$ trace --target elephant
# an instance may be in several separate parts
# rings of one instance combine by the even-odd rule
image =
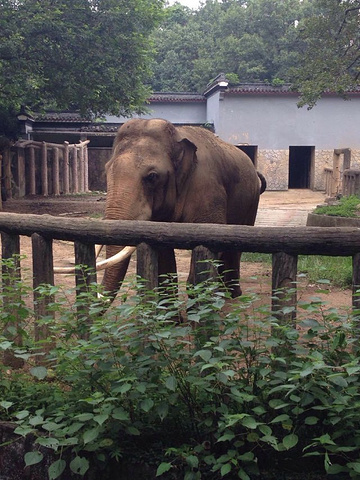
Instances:
[[[260,195],[266,188],[265,178],[257,172],[250,158],[238,148],[222,140],[206,128],[190,126],[175,126],[165,119],[146,119],[136,118],[128,121],[119,128],[113,145],[112,156],[105,166],[107,179],[107,193],[104,219],[109,220],[141,220],[163,222],[208,223],[246,225],[254,225]],[[126,274],[132,249],[122,257],[121,247],[111,245],[107,247],[106,257],[111,258],[116,255],[123,259],[118,263],[114,262],[105,268],[102,284],[105,291],[114,299]],[[233,298],[242,294],[239,281],[240,273],[240,252],[226,251],[218,253],[224,280]],[[159,256],[159,277],[165,274],[176,274],[176,264],[174,250],[164,248]],[[192,260],[188,282],[193,282],[194,270],[194,260]]]

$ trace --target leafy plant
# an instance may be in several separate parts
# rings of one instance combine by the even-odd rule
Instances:
[[[359,209],[360,199],[357,195],[352,195],[347,197],[342,197],[336,204],[332,205],[318,206],[314,211],[315,214],[324,215],[346,217],[359,217]]]
[[[42,345],[34,343],[30,334],[24,347],[20,348],[5,338],[0,339],[0,350],[10,350],[27,361],[27,368],[16,373],[4,368],[0,380],[0,410],[2,418],[17,422],[17,435],[35,435],[33,451],[26,454],[24,463],[30,467],[44,461],[44,449],[55,456],[48,472],[49,479],[59,478],[66,468],[80,477],[90,472],[104,479],[113,477],[112,467],[129,465],[135,473],[141,464],[149,470],[139,473],[142,478],[220,479],[224,477],[248,480],[260,473],[278,474],[295,463],[303,470],[332,473],[345,472],[355,479],[359,477],[360,423],[359,419],[360,365],[356,326],[360,312],[341,315],[318,300],[298,303],[297,327],[282,324],[254,295],[245,295],[235,300],[230,299],[220,283],[210,282],[189,288],[186,296],[168,297],[169,285],[152,292],[146,291],[143,283],[129,285],[122,302],[105,313],[93,287],[81,296],[73,309],[61,298],[62,290],[41,286],[41,293],[57,299],[48,305],[51,315],[42,319],[49,329],[53,347],[45,362],[38,366],[36,359]],[[187,323],[177,324],[180,310],[187,319]],[[87,313],[86,322],[78,320],[78,311]]]

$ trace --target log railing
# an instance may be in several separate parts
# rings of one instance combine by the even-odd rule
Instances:
[[[80,218],[68,219],[44,215],[25,215],[6,213],[0,213],[0,229],[2,240],[2,258],[7,258],[20,253],[19,236],[23,235],[32,237],[33,275],[34,288],[43,283],[54,283],[52,241],[56,239],[74,242],[75,263],[94,267],[95,261],[94,244],[137,245],[137,273],[148,282],[149,287],[154,288],[158,285],[157,270],[157,260],[158,250],[162,247],[169,247],[179,249],[199,249],[203,259],[216,258],[214,253],[223,249],[273,254],[272,291],[277,291],[281,288],[296,287],[298,255],[352,256],[353,260],[353,306],[357,307],[359,297],[355,294],[360,284],[360,229],[354,228],[292,227],[259,227],[228,225],[163,223],[139,221],[88,220]],[[273,300],[272,309],[277,316],[291,321],[295,320],[295,311],[283,315],[280,310],[286,305],[296,306],[296,293],[290,298]],[[39,316],[43,315],[47,306],[35,297],[36,311]],[[78,287],[84,283],[83,271],[75,277]],[[44,338],[45,333],[37,330],[35,325],[35,338]],[[87,281],[96,282],[96,273],[89,273]],[[203,279],[203,267],[196,274],[198,279]]]
[[[343,176],[343,195],[345,196],[356,195],[360,195],[360,170],[356,169],[348,169],[344,171]]]
[[[26,141],[17,141],[12,149],[7,151],[3,159],[3,188],[6,198],[19,197],[38,194],[45,196],[51,194],[55,195],[88,192],[88,154],[87,147],[89,140],[74,144],[67,142],[56,144],[46,142]]]

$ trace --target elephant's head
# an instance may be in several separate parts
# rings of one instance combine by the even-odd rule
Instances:
[[[196,146],[185,138],[180,137],[175,127],[169,122],[159,119],[154,120],[133,119],[124,124],[118,131],[113,148],[112,156],[106,166],[107,182],[107,194],[105,214],[105,219],[122,220],[176,221],[177,217],[181,214],[182,200],[185,196],[187,180],[196,162]],[[115,296],[125,276],[130,256],[116,264],[106,268],[103,280],[104,290]],[[115,246],[107,246],[107,259],[117,253],[123,247]]]

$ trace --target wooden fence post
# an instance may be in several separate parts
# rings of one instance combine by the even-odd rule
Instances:
[[[29,148],[29,194],[31,195],[35,195],[36,193],[36,172],[35,153],[35,149],[32,145]]]
[[[54,285],[53,258],[52,239],[47,239],[35,232],[31,237],[32,242],[33,289],[34,300],[35,322],[34,333],[35,331],[35,340],[40,341],[48,339],[49,335],[49,330],[47,326],[38,324],[38,320],[47,315],[49,315],[48,306],[54,299],[53,296],[43,296],[37,289],[41,284]],[[46,342],[43,351],[47,354],[51,347],[51,342]]]
[[[24,197],[26,193],[26,188],[25,161],[25,149],[18,146],[17,151],[17,179],[16,179],[18,195],[19,198]]]
[[[87,340],[89,327],[91,322],[88,307],[85,303],[83,298],[85,294],[87,295],[91,294],[90,284],[95,284],[97,280],[96,267],[95,246],[92,244],[87,244],[77,241],[74,242],[75,254],[75,264],[84,266],[84,268],[77,269],[75,276],[77,300],[82,298],[80,306],[78,306],[77,311],[81,337]],[[91,296],[87,299],[87,303],[90,303]],[[91,293],[96,294],[95,289]]]
[[[68,194],[70,193],[69,174],[69,164],[70,166],[69,159],[69,142],[65,141],[64,144],[63,165],[63,188],[64,194]]]
[[[137,247],[136,251],[137,259],[137,275],[146,281],[144,286],[146,290],[155,290],[158,286],[158,250],[149,245],[145,243],[140,243]]]
[[[89,192],[89,173],[88,154],[88,149],[87,144],[84,148],[84,190],[85,192]]]
[[[20,303],[21,298],[18,283],[21,279],[20,260],[20,239],[19,235],[8,234],[3,232],[1,233],[2,255],[2,260],[14,258],[14,263],[11,265],[2,263],[2,278],[3,300],[3,305],[4,311],[8,312],[9,318],[14,317],[14,321],[5,325],[4,332],[5,336],[17,346],[22,346],[21,330],[22,326],[20,322],[16,320],[17,314],[17,307],[11,305]],[[5,351],[3,361],[5,365],[15,368],[21,368],[24,364],[23,360],[14,356],[12,352]]]
[[[272,311],[275,317],[277,317],[282,325],[291,324],[295,327],[296,316],[297,294],[296,290],[297,268],[297,255],[290,255],[283,252],[272,254]]]
[[[53,194],[56,195],[60,195],[60,189],[59,168],[59,148],[55,147],[53,149],[54,154],[53,165],[52,174],[53,172]]]
[[[47,196],[48,196],[49,191],[48,190],[48,175],[47,154],[47,147],[46,142],[42,142],[41,155],[41,175],[42,191],[42,195]]]
[[[78,185],[78,150],[75,146],[72,149],[72,166],[71,164],[72,170],[72,193],[78,193],[79,190]]]
[[[77,149],[78,150],[79,160],[79,192],[83,193],[84,192],[85,184],[84,179],[85,181],[85,162],[84,153],[84,149],[82,146]]]

